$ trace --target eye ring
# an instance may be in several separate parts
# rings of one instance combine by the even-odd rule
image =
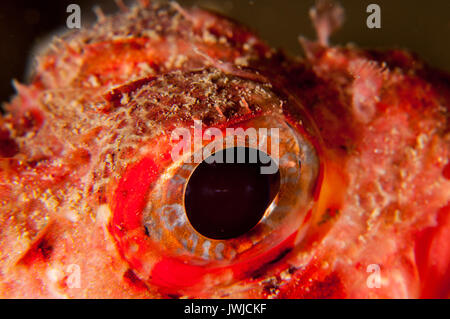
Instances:
[[[252,251],[261,252],[280,243],[289,235],[306,226],[304,223],[305,217],[312,205],[312,194],[315,180],[318,174],[319,166],[316,152],[310,143],[287,124],[282,117],[270,116],[260,116],[237,127],[247,128],[251,127],[260,128],[275,127],[279,128],[281,144],[280,150],[268,149],[267,154],[275,159],[279,158],[280,180],[280,191],[266,210],[258,224],[245,234],[238,238],[222,240],[208,238],[198,233],[188,220],[184,205],[187,182],[200,163],[194,163],[195,152],[187,155],[171,165],[161,177],[160,182],[150,195],[144,214],[144,224],[152,240],[156,240],[176,256],[188,256],[194,263],[206,265],[226,265],[242,261],[243,256],[253,255]],[[225,135],[225,140],[217,140],[204,145],[216,144],[216,151],[226,148],[226,140],[231,137]],[[244,136],[244,142],[241,146],[250,147]]]

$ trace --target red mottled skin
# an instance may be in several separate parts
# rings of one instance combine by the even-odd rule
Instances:
[[[361,50],[353,46],[329,47],[327,37],[341,22],[341,10],[337,5],[325,10],[321,1],[312,16],[319,35],[318,43],[301,39],[307,58],[290,58],[273,50],[244,27],[223,17],[198,9],[185,9],[175,5],[147,5],[142,4],[110,17],[103,17],[93,27],[58,38],[39,58],[32,80],[28,86],[16,83],[17,95],[6,107],[8,113],[0,119],[0,296],[4,298],[165,298],[172,297],[245,298],[450,298],[450,134],[449,125],[450,81],[447,75],[429,68],[410,53],[398,50],[383,52]],[[319,158],[319,171],[313,192],[311,207],[299,229],[275,246],[255,249],[239,247],[233,263],[207,260],[199,248],[191,254],[176,252],[180,232],[170,230],[168,225],[161,225],[161,231],[173,237],[163,245],[144,229],[145,211],[151,209],[150,199],[165,176],[172,174],[170,152],[174,145],[169,138],[173,128],[192,125],[192,119],[201,119],[206,126],[224,128],[244,123],[262,116],[281,117],[314,145]],[[380,266],[380,287],[371,289],[369,265]]]

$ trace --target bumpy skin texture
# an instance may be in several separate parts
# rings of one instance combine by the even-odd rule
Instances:
[[[409,53],[401,51],[380,53],[360,50],[353,47],[328,47],[322,36],[333,27],[333,15],[328,17],[328,23],[315,15],[321,42],[303,41],[307,59],[293,59],[276,52],[243,27],[226,19],[198,9],[183,9],[175,5],[141,5],[102,19],[92,27],[57,40],[39,57],[33,81],[27,86],[17,84],[18,95],[6,106],[9,113],[0,120],[0,293],[1,297],[157,298],[161,297],[308,298],[387,298],[450,297],[450,190],[449,77],[429,69]],[[262,115],[281,116],[298,123],[306,113],[318,129],[315,137],[322,169],[306,231],[300,242],[288,241],[279,249],[239,268],[224,269],[211,275],[203,266],[194,266],[154,253],[159,248],[147,243],[142,224],[142,212],[147,194],[151,192],[167,164],[171,145],[168,140],[172,129],[199,119],[208,126],[224,127]],[[380,288],[369,288],[367,267],[372,264],[380,265],[381,284]],[[80,271],[80,286],[72,287],[73,268],[76,264]],[[225,278],[220,285],[213,284],[216,278]]]

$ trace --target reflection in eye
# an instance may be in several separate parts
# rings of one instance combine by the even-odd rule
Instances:
[[[278,170],[272,174],[264,174],[261,169],[268,156],[259,150],[239,147],[222,150],[210,156],[216,159],[226,159],[211,162],[208,158],[197,167],[187,183],[185,194],[185,208],[188,219],[195,230],[204,236],[213,239],[230,239],[244,234],[254,227],[262,218],[266,210],[280,189],[280,175]],[[239,155],[241,151],[246,156],[241,160]]]

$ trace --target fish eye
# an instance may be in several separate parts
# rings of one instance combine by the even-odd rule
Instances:
[[[122,255],[136,275],[150,286],[165,292],[188,292],[206,280],[222,287],[245,278],[275,260],[284,260],[287,251],[294,249],[305,237],[314,213],[317,191],[321,188],[322,164],[319,157],[320,146],[315,139],[317,131],[295,100],[291,98],[282,99],[268,86],[245,79],[216,74],[212,81],[206,81],[203,71],[190,74],[174,75],[146,84],[131,95],[138,102],[143,95],[147,102],[151,96],[160,96],[160,90],[167,90],[166,80],[171,80],[170,100],[154,100],[154,104],[137,108],[141,118],[148,116],[154,121],[163,123],[164,134],[157,134],[140,144],[133,161],[124,166],[119,179],[111,185],[111,199],[112,217],[109,226]],[[171,119],[160,118],[168,115],[160,110],[173,110],[173,102],[182,103],[186,95],[186,76],[195,84],[190,90],[199,97],[185,102],[195,103],[187,114],[187,108],[178,108]],[[213,109],[208,105],[213,102],[217,107]]]
[[[285,121],[283,117],[271,115],[258,117],[225,127],[222,136],[212,140],[204,140],[197,150],[191,151],[171,161],[149,195],[143,213],[143,223],[149,238],[158,244],[167,254],[177,258],[186,258],[189,262],[214,268],[235,265],[243,261],[244,256],[257,256],[272,250],[300,228],[312,204],[313,191],[319,168],[317,155],[312,144]],[[210,128],[204,127],[201,132],[207,136]],[[255,133],[257,143],[252,143],[251,132]],[[191,131],[191,136],[199,134]]]
[[[203,161],[194,171],[187,183],[184,203],[188,220],[194,229],[203,236],[212,239],[228,239],[240,236],[248,232],[260,221],[270,204],[278,193],[280,186],[280,174],[278,169],[270,174],[263,174],[261,169],[267,161],[268,155],[259,150],[250,148],[235,147],[219,151]]]

